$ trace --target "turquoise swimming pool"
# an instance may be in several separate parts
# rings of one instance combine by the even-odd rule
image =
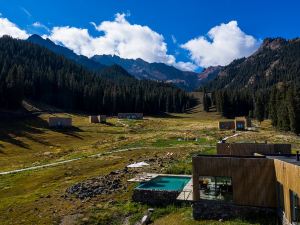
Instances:
[[[140,184],[136,189],[149,190],[155,190],[174,191],[182,191],[182,190],[189,181],[190,181],[191,177],[179,176],[159,176],[145,183]]]

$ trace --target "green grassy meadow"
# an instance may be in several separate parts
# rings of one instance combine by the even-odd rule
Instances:
[[[202,112],[198,107],[184,114],[174,114],[161,117],[147,117],[140,121],[119,121],[115,118],[109,118],[107,124],[89,124],[87,115],[72,114],[74,129],[68,130],[53,130],[48,128],[47,123],[48,114],[43,114],[36,118],[1,122],[0,133],[0,172],[8,171],[70,159],[81,158],[79,160],[51,167],[6,175],[0,175],[0,225],[19,224],[25,225],[38,224],[135,224],[147,210],[148,206],[132,202],[131,197],[135,184],[129,182],[126,189],[106,195],[101,195],[85,200],[80,200],[74,197],[65,197],[66,189],[76,183],[94,177],[108,174],[112,171],[124,169],[128,164],[153,158],[165,158],[168,153],[172,153],[174,159],[169,163],[155,169],[160,173],[191,174],[191,161],[192,155],[197,153],[208,154],[215,154],[215,144],[222,137],[231,135],[233,131],[218,131],[217,123],[220,118],[219,114]],[[153,224],[181,224],[185,225],[200,224],[235,224],[268,224],[261,221],[252,221],[236,220],[223,222],[213,221],[192,221],[190,206],[175,207],[175,205],[163,208],[155,208],[153,219]],[[293,149],[300,149],[300,139],[292,134],[276,131],[271,127],[270,122],[266,121],[261,124],[261,128],[256,132],[247,132],[229,141],[246,141],[250,140],[293,143]],[[152,172],[150,166],[138,172]],[[121,152],[106,153],[119,149],[128,149]],[[101,154],[98,156],[89,157],[96,154]]]

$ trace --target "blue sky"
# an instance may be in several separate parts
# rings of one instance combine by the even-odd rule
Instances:
[[[107,1],[85,0],[72,1],[68,0],[45,0],[41,1],[31,0],[0,0],[0,10],[1,16],[10,22],[2,20],[2,35],[7,31],[12,37],[16,31],[11,26],[15,25],[20,30],[26,32],[25,36],[16,32],[16,37],[23,38],[30,34],[37,33],[49,38],[55,42],[69,47],[77,53],[89,56],[96,54],[116,54],[126,58],[143,58],[149,62],[159,61],[187,70],[196,70],[200,68],[219,64],[224,65],[228,64],[232,59],[250,55],[256,50],[263,39],[267,37],[275,37],[294,38],[299,36],[300,15],[299,11],[300,5],[299,1],[260,1],[256,0],[248,1],[226,0],[222,1],[172,0],[111,0]]]

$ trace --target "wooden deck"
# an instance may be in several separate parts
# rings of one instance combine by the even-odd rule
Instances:
[[[130,182],[145,182],[149,181],[154,178],[158,176],[159,176],[159,174],[149,173],[141,173],[143,174],[139,174],[135,177],[127,181]]]
[[[177,200],[184,201],[193,201],[193,183],[192,178],[186,185],[183,189],[182,191],[177,198]]]

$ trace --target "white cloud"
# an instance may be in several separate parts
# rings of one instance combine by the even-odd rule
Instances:
[[[54,27],[48,37],[55,42],[63,45],[73,50],[75,53],[84,55],[90,57],[94,55],[106,54],[117,55],[123,58],[127,58],[134,59],[141,58],[149,62],[160,62],[175,66],[180,69],[189,70],[192,68],[192,63],[186,63],[182,62],[176,63],[176,60],[174,56],[167,53],[167,45],[162,35],[154,31],[150,27],[136,24],[130,24],[127,20],[125,14],[117,13],[113,21],[104,21],[98,25],[93,22],[89,23],[94,26],[96,30],[105,34],[94,37],[90,35],[87,29],[66,26],[64,27]]]
[[[21,29],[15,24],[10,21],[6,18],[0,18],[0,37],[2,37],[4,35],[8,35],[14,38],[22,39],[26,39],[29,36],[27,32]]]
[[[249,56],[255,51],[256,51],[260,44],[260,41],[256,40],[253,36],[245,34],[238,26],[237,21],[232,21],[226,24],[222,23],[221,25],[213,27],[208,33],[208,38],[201,36],[197,38],[191,40],[180,46],[189,51],[192,60],[199,66],[204,67],[222,65],[226,65],[235,59]]]
[[[184,62],[180,61],[178,62],[177,62],[173,65],[177,68],[183,71],[194,71],[199,67],[193,63],[189,62]]]
[[[37,21],[38,22],[35,22],[31,25],[36,28],[41,28],[49,32],[50,30],[47,26]]]

